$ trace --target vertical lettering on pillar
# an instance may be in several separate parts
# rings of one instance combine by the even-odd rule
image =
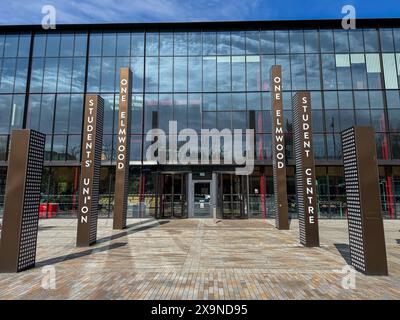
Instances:
[[[297,205],[299,218],[300,238],[300,242],[305,246],[310,247],[319,246],[318,213],[316,198],[315,166],[314,159],[312,135],[311,101],[309,92],[298,92],[293,98],[293,117],[294,145],[296,168],[296,181]]]
[[[104,101],[99,95],[86,95],[85,100],[84,123],[82,142],[82,149],[81,172],[79,194],[79,207],[77,233],[77,246],[88,246],[96,242],[97,234],[98,207],[99,197],[99,189],[100,171],[102,147]]]
[[[113,229],[124,229],[126,226],[128,191],[129,176],[130,136],[131,106],[131,98],[130,89],[132,76],[129,68],[120,68],[120,84],[119,107],[118,133],[117,144],[116,170],[115,187],[114,208],[113,225]]]
[[[286,182],[285,146],[283,127],[283,113],[282,90],[281,78],[282,79],[281,65],[275,65],[271,67],[271,100],[272,106],[271,110],[272,114],[272,142],[273,164],[274,191],[276,214],[275,222],[278,229],[283,230],[289,229],[288,212],[287,187]]]

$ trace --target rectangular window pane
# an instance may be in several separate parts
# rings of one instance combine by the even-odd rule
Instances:
[[[144,54],[144,32],[133,32],[131,35],[131,56],[143,56]]]
[[[317,53],[319,52],[318,37],[318,32],[314,30],[306,30],[304,31],[305,47],[305,52],[308,53]]]
[[[172,92],[173,82],[173,58],[171,57],[160,57],[160,76],[159,91],[162,92]]]
[[[320,67],[320,62],[319,55],[317,54],[307,54],[306,57],[306,65],[307,71],[306,69],[307,81],[307,89],[310,90],[320,90],[321,88]]]
[[[201,33],[199,32],[190,32],[188,36],[189,38],[189,45],[188,54],[192,56],[197,56],[202,54],[202,44]]]
[[[379,52],[378,37],[378,35],[377,30],[371,29],[367,30],[364,30],[365,52]]]
[[[392,29],[380,29],[380,36],[381,48],[383,52],[393,52],[394,50],[394,45],[393,34]]]
[[[395,55],[393,54],[382,54],[383,62],[384,73],[385,87],[387,89],[398,89],[398,79],[396,73],[396,68]]]
[[[260,35],[259,31],[246,31],[246,54],[259,54],[260,52]]]
[[[216,90],[216,57],[214,56],[204,56],[203,59],[203,89],[204,91],[215,92]]]
[[[333,54],[323,54],[322,57],[322,65],[323,79],[324,89],[335,89],[337,88],[336,83],[336,73],[335,62],[335,58]]]
[[[187,57],[174,57],[174,92],[186,92],[187,90]]]
[[[130,54],[130,34],[128,33],[118,33],[117,36],[117,56],[129,56]]]
[[[203,55],[215,55],[216,53],[216,33],[214,32],[203,32]]]
[[[173,46],[174,42],[173,33],[167,32],[161,32],[160,35],[160,56],[172,56],[173,54]]]
[[[102,60],[101,81],[101,92],[114,92],[115,88],[115,58],[113,57],[103,57]]]
[[[303,31],[299,31],[295,30],[297,31],[290,31],[290,49],[291,53],[304,53],[304,38]]]
[[[246,56],[247,76],[247,90],[250,91],[260,91],[261,89],[260,68],[260,56]]]
[[[232,56],[232,90],[235,91],[244,91],[245,89],[246,80],[245,71],[246,66],[245,63],[245,56]]]
[[[231,68],[230,57],[228,56],[223,56],[221,57],[217,57],[217,87],[218,91],[230,91],[231,89]]]
[[[73,56],[74,42],[74,34],[70,33],[63,33],[61,36],[60,52],[60,56],[63,57],[69,57]]]
[[[274,54],[275,50],[274,52],[275,45],[274,44],[274,31],[270,31],[262,30],[260,33],[261,47],[260,45],[261,53],[264,54]]]
[[[245,54],[245,41],[246,37],[245,32],[233,32],[231,33],[232,51],[232,55],[241,55]]]
[[[305,66],[304,55],[296,54],[297,55],[292,55],[291,61],[292,83],[292,90],[306,90],[306,83],[305,74],[306,76]]]
[[[154,57],[149,57],[147,58],[146,59],[146,80],[145,78],[146,86],[146,90],[151,92],[155,92],[158,91],[158,58]]]
[[[44,59],[42,58],[33,58],[32,60],[31,79],[30,88],[30,92],[36,93],[42,91],[43,73],[44,63]]]
[[[362,30],[350,30],[349,33],[350,51],[353,52],[364,52],[364,45],[363,34]]]
[[[320,30],[320,36],[321,52],[326,53],[330,53],[334,52],[333,41],[333,35],[332,30]]]
[[[275,49],[277,54],[280,54],[289,53],[289,35],[288,31],[275,31]]]
[[[202,61],[201,57],[189,57],[188,77],[189,77],[188,81],[189,81],[188,85],[189,85],[188,91],[193,92],[200,92],[202,89]]]

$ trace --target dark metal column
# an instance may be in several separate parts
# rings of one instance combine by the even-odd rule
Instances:
[[[13,130],[11,137],[11,147],[9,157],[5,197],[4,212],[1,241],[0,250],[0,272],[19,272],[34,267],[36,258],[37,237],[38,229],[40,195],[44,156],[45,140],[45,135],[39,132],[32,130],[22,129],[20,130]]]
[[[344,163],[348,213],[348,223],[351,264],[358,270],[369,275],[387,275],[388,273],[385,240],[379,186],[379,178],[376,151],[374,132],[373,127],[352,127],[342,132],[343,159]]]
[[[97,95],[86,95],[84,115],[84,126],[82,144],[82,155],[81,172],[79,196],[79,207],[77,233],[77,246],[88,246],[96,242],[97,234],[98,205],[99,199],[99,192],[100,172],[102,145],[104,103],[103,99]]]
[[[312,133],[311,102],[310,93],[303,91],[296,94],[293,98],[293,121],[296,170],[296,182],[297,200],[299,220],[300,236],[300,241],[304,246],[309,247],[319,246],[318,214],[316,198],[317,194],[316,188],[315,169]]]
[[[130,142],[131,101],[131,72],[129,68],[120,68],[120,83],[119,106],[119,119],[118,126],[116,167],[115,188],[114,204],[113,229],[122,229],[126,228],[128,195],[129,177]]]

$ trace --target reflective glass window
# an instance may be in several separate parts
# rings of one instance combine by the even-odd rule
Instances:
[[[4,47],[4,57],[16,57],[18,52],[18,46],[19,38],[18,34],[8,33],[10,34],[6,34],[5,38]]]
[[[217,57],[217,90],[220,91],[230,91],[231,89],[231,68],[230,57],[228,56],[219,56],[221,57]]]
[[[199,32],[190,32],[188,35],[188,54],[192,56],[197,56],[202,54],[202,40],[201,33]]]
[[[203,90],[206,91],[215,92],[216,90],[216,57],[214,56],[203,56]]]
[[[241,55],[245,54],[245,46],[246,36],[245,32],[240,32],[236,31],[231,33],[231,37],[232,55]]]
[[[188,91],[191,92],[200,92],[202,89],[202,58],[200,57],[195,56],[193,57],[189,57],[188,76]]]
[[[123,33],[119,32],[121,33],[117,33],[117,56],[129,56],[130,54],[130,40],[131,36],[130,33],[125,32]]]
[[[369,95],[370,107],[372,109],[383,109],[384,106],[383,97],[382,91],[369,91]]]
[[[364,43],[363,34],[362,30],[350,30],[349,33],[349,37],[350,51],[353,52],[364,52]]]
[[[259,54],[260,52],[260,35],[259,31],[246,31],[246,54]]]
[[[63,33],[61,36],[60,52],[60,56],[63,57],[69,57],[73,56],[74,51],[74,34],[72,33]]]
[[[245,71],[246,69],[245,56],[232,56],[232,91],[244,91],[246,86],[246,75]]]
[[[291,53],[304,53],[304,38],[303,31],[301,30],[291,30],[290,33],[290,49]]]
[[[306,67],[307,85],[307,89],[310,90],[319,90],[321,89],[320,64],[320,59],[318,54],[307,54],[306,57]]]
[[[173,88],[173,58],[171,57],[160,57],[159,64],[160,62],[160,72],[159,77],[160,75],[159,84],[159,91],[162,92],[172,92]]]
[[[262,30],[260,33],[260,49],[262,54],[274,54],[275,50],[274,39],[274,31],[270,31]]]
[[[183,92],[187,91],[187,64],[188,60],[187,57],[174,57],[174,91],[177,92]]]
[[[101,80],[101,92],[114,92],[115,88],[115,65],[116,59],[113,57],[103,57],[102,59]]]
[[[158,56],[159,52],[159,34],[156,32],[147,32],[146,35],[146,55],[151,56]]]
[[[132,32],[131,37],[131,56],[143,56],[144,54],[144,32]]]
[[[230,55],[231,51],[231,37],[230,32],[218,32],[217,35],[217,54],[220,55]]]
[[[55,57],[59,56],[60,44],[60,34],[53,34],[51,33],[47,35],[46,50],[46,56],[49,57]]]
[[[306,75],[305,64],[304,55],[300,54],[296,54],[291,56],[291,61],[292,83],[292,90],[306,90]]]
[[[174,40],[173,33],[171,32],[161,32],[160,35],[160,56],[171,56],[173,55],[174,45]]]
[[[380,29],[380,38],[381,48],[383,52],[394,52],[394,42],[392,29]]]
[[[216,33],[214,32],[203,32],[203,40],[202,38],[203,44],[203,55],[215,55],[216,53]]]
[[[334,52],[333,39],[333,34],[332,30],[320,30],[320,38],[321,52],[326,53],[332,53]]]
[[[174,35],[174,55],[177,56],[187,56],[188,54],[188,34],[185,32],[175,32]]]
[[[400,108],[400,104],[399,91],[395,90],[388,90],[390,91],[386,91],[386,93],[387,107],[391,109],[394,108]]]
[[[103,36],[103,44],[102,55],[105,56],[115,56],[116,54],[116,34],[114,33],[104,33]]]
[[[362,31],[364,32],[365,50],[367,52],[379,52],[378,32],[374,29],[366,29]]]
[[[90,34],[89,51],[89,55],[92,56],[101,56],[102,54],[102,34],[100,33],[92,33]]]
[[[31,35],[29,34],[21,34],[19,38],[19,44],[18,53],[18,57],[29,57],[30,51],[30,47]]]
[[[337,88],[336,83],[336,79],[335,56],[332,54],[323,54],[322,57],[322,67],[323,79],[324,89],[328,90],[331,89],[335,89]]]
[[[289,53],[289,35],[288,31],[275,31],[275,49],[277,54],[280,54]]]
[[[315,30],[305,30],[304,32],[305,48],[305,52],[308,53],[317,53],[319,52],[318,35],[319,33]]]

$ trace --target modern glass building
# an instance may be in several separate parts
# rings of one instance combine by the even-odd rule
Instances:
[[[130,66],[133,72],[130,167],[128,217],[154,216],[160,218],[211,217],[210,198],[215,198],[218,216],[222,218],[258,218],[274,216],[271,138],[270,66],[277,64],[282,66],[288,192],[290,214],[296,218],[295,168],[293,151],[291,98],[298,90],[309,90],[312,98],[313,136],[318,192],[319,216],[323,218],[340,218],[346,216],[346,201],[340,132],[353,125],[370,125],[374,128],[379,165],[380,187],[384,217],[392,219],[400,217],[400,21],[391,19],[378,20],[357,20],[357,29],[347,31],[341,28],[341,21],[290,21],[153,24],[63,25],[47,32],[39,26],[0,26],[0,215],[2,214],[10,134],[13,128],[33,128],[46,134],[45,168],[42,185],[41,215],[51,217],[77,217],[84,94],[100,94],[105,100],[100,198],[101,217],[112,217],[115,176],[115,151],[118,122],[119,68]],[[255,129],[255,170],[250,176],[235,176],[233,166],[225,165],[192,166],[176,165],[157,165],[146,160],[145,151],[151,143],[144,138],[149,129],[160,128],[168,132],[168,123],[177,120],[178,129],[191,128],[199,132],[201,128]]]

